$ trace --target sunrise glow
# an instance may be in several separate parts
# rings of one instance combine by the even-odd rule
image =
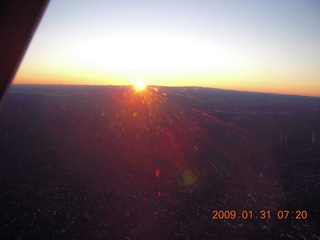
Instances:
[[[320,96],[319,66],[320,60],[319,31],[320,16],[316,10],[320,7],[319,2],[305,1],[284,2],[272,1],[234,1],[188,1],[188,5],[182,1],[142,2],[125,0],[120,4],[115,1],[76,2],[78,1],[51,1],[49,6],[36,32],[14,80],[16,84],[120,85],[132,85],[132,80],[140,76],[148,80],[148,85],[161,86],[194,86],[251,91]]]

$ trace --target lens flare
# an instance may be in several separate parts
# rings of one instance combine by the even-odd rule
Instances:
[[[180,177],[179,180],[181,186],[190,186],[195,184],[198,180],[198,174],[194,171],[187,169],[189,170],[185,170],[182,172]]]

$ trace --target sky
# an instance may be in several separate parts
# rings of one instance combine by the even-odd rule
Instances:
[[[320,96],[320,0],[270,0],[266,1],[244,0],[210,0],[117,0],[111,1],[51,0],[45,13],[31,42],[14,80],[15,84],[66,84],[95,85],[131,85],[139,79],[145,81],[147,85],[168,86],[192,86],[301,95]]]

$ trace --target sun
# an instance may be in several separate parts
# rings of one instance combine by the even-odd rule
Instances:
[[[136,91],[143,91],[146,87],[145,81],[142,79],[138,79],[135,83],[135,87]]]

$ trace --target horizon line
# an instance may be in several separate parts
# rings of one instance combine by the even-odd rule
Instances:
[[[264,94],[281,95],[290,96],[303,97],[307,97],[320,98],[320,94],[318,95],[306,95],[290,93],[279,93],[273,92],[253,91],[247,90],[231,89],[227,89],[211,87],[203,86],[195,86],[197,85],[191,86],[182,86],[184,85],[179,86],[175,86],[157,85],[147,85],[147,87],[158,87],[179,88],[196,88],[211,89],[223,91],[232,91],[236,92],[255,93]],[[12,83],[10,87],[15,85],[25,85],[32,86],[36,85],[41,86],[85,86],[114,87],[127,87],[135,85],[133,84],[125,84],[121,85],[109,84],[62,84],[44,83],[38,84],[40,83]]]

